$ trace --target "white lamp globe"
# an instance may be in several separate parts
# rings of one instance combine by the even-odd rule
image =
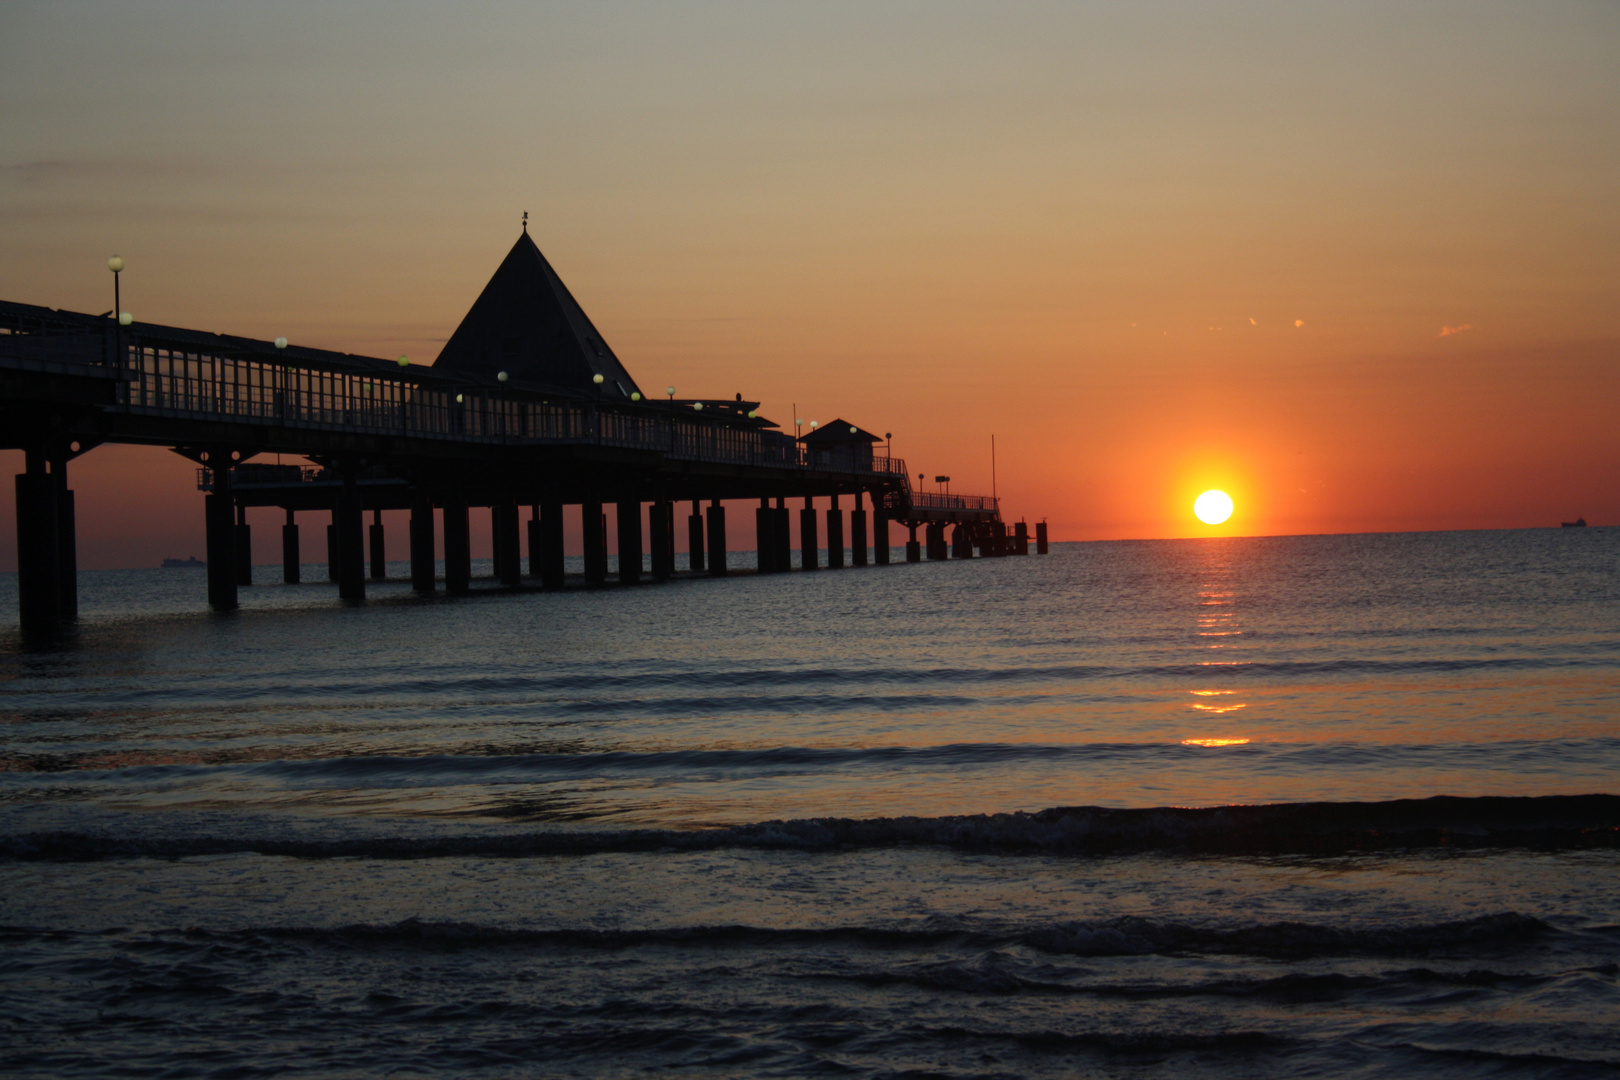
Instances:
[[[410,366],[410,361],[407,355],[401,355],[398,359],[398,364],[401,368]]]
[[[757,412],[754,410],[749,410],[746,416],[750,419],[757,419]]]
[[[694,402],[693,407],[694,411],[701,411],[703,407],[703,402]]]
[[[125,260],[121,257],[115,255],[109,259],[107,264],[110,271],[117,273],[121,272],[125,266]]]
[[[497,375],[497,380],[503,383],[508,382],[509,374],[505,371],[500,371]]]
[[[288,339],[283,336],[281,337],[277,337],[274,342],[274,347],[279,350],[285,349],[288,345]]]
[[[119,316],[118,321],[121,326],[128,326],[132,324],[133,320],[132,314],[128,312],[122,312]]]
[[[457,403],[463,403],[464,399],[464,394],[458,393],[455,399]]]
[[[594,375],[592,380],[595,385],[602,385],[604,381],[604,376],[601,374]]]
[[[849,430],[852,435],[857,433],[857,426],[851,425]]]
[[[632,402],[638,402],[642,400],[642,394],[638,391],[634,391],[630,394]]]

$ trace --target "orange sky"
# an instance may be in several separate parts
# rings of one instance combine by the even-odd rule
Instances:
[[[107,255],[126,257],[125,306],[140,318],[383,355],[431,359],[512,242],[523,209],[542,248],[642,385],[762,399],[772,419],[843,417],[894,437],[913,472],[950,473],[954,490],[990,489],[989,435],[997,435],[1000,492],[1011,515],[1049,518],[1059,539],[1534,526],[1576,516],[1620,523],[1620,84],[1613,77],[1620,9],[1609,5],[1210,5],[481,6],[241,6],[9,3],[0,16],[0,298],[94,311],[111,306]],[[75,463],[83,566],[139,565],[201,549],[201,507],[187,463],[163,451],[102,448]],[[1231,491],[1238,513],[1218,530],[1195,522],[1190,502],[1206,486]],[[0,569],[15,566],[10,483],[0,493]]]

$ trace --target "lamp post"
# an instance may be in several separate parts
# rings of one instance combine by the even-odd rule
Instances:
[[[125,267],[125,260],[121,257],[116,255],[108,259],[107,267],[114,274],[115,290],[115,305],[113,311],[114,318],[117,319],[121,312],[120,285],[120,278],[121,272]]]
[[[666,386],[666,394],[671,402],[676,391],[675,386]]]

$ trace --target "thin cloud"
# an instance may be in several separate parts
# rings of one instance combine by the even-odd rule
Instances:
[[[1442,338],[1473,329],[1472,324],[1462,324],[1457,326],[1443,326],[1437,336]]]

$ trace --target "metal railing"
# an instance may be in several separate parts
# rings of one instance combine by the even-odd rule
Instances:
[[[416,368],[396,375],[259,355],[237,355],[142,338],[140,331],[72,325],[30,325],[26,318],[12,318],[0,327],[0,364],[29,368],[43,362],[80,366],[119,376],[115,391],[118,411],[183,419],[230,420],[275,426],[494,444],[588,444],[651,451],[680,460],[905,477],[904,465],[866,448],[809,451],[786,433],[655,407],[549,398],[529,390],[495,390]]]

